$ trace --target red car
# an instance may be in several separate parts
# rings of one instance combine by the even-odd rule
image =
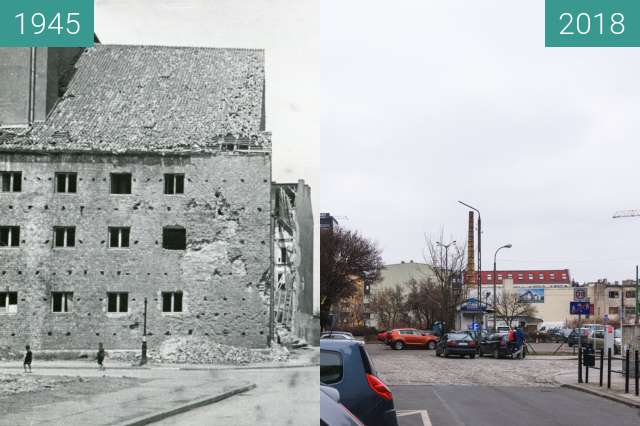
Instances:
[[[377,340],[386,344],[388,343],[388,341],[391,331],[384,330],[386,331],[379,332],[377,335]]]
[[[407,347],[423,347],[431,350],[436,349],[438,341],[438,337],[428,332],[419,330],[412,328],[405,328],[401,329],[395,329],[388,333],[388,343],[394,350],[401,350]]]

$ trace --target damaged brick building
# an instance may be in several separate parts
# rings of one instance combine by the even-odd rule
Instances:
[[[145,297],[148,301],[147,332],[150,347],[170,335],[205,335],[219,337],[222,343],[252,347],[266,347],[269,337],[269,305],[271,258],[271,135],[265,131],[265,97],[264,54],[262,50],[98,45],[83,52],[75,62],[65,61],[71,68],[55,75],[71,76],[65,88],[46,74],[50,67],[29,73],[28,96],[13,95],[0,109],[0,345],[30,345],[42,349],[91,348],[102,342],[111,349],[140,348]],[[12,57],[18,49],[0,49],[0,79],[14,79],[14,87],[22,88],[23,69]],[[60,99],[43,107],[34,87],[39,78],[51,82]],[[28,97],[24,123],[19,120]],[[30,63],[40,63],[32,49]]]

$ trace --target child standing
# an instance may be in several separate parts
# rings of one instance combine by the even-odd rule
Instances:
[[[105,355],[105,351],[104,350],[103,345],[100,341],[97,355],[97,361],[99,368],[99,369],[104,370],[105,368],[103,364],[104,359]]]
[[[26,352],[24,360],[24,369],[25,373],[31,373],[32,353],[29,345],[26,345],[25,350],[26,348]],[[27,370],[28,367],[28,372]]]

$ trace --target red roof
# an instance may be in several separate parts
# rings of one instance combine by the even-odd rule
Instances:
[[[496,271],[496,284],[502,284],[504,279],[512,279],[514,284],[570,284],[571,282],[570,274],[568,269],[561,270],[500,270]],[[494,283],[493,271],[484,271],[481,273],[482,279],[482,285]]]

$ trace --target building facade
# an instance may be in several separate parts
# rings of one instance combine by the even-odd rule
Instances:
[[[535,306],[537,311],[536,318],[546,322],[567,322],[573,319],[569,311],[570,303],[573,299],[573,283],[568,269],[560,269],[558,270],[504,270],[496,271],[495,276],[493,271],[485,271],[481,272],[482,284],[482,290],[481,301],[491,306],[493,299],[493,286],[495,277],[497,294],[500,295],[504,291],[516,292],[522,301],[531,303]],[[477,298],[477,288],[472,295]]]
[[[0,135],[0,215],[0,301],[0,344],[50,349],[93,348],[100,342],[113,349],[140,348],[146,298],[147,339],[151,347],[171,335],[211,335],[228,344],[259,348],[268,345],[271,256],[270,238],[271,168],[270,134],[265,131],[264,102],[264,52],[257,50],[95,45],[80,55],[67,90],[44,122],[32,125],[27,131],[4,129]]]
[[[637,297],[636,292],[635,281],[631,280],[626,280],[621,283],[617,282],[610,282],[605,279],[596,282],[588,284],[588,292],[590,300],[594,305],[594,314],[597,319],[602,320],[606,318],[611,321],[619,321],[624,320],[624,324],[633,324],[635,321]]]

